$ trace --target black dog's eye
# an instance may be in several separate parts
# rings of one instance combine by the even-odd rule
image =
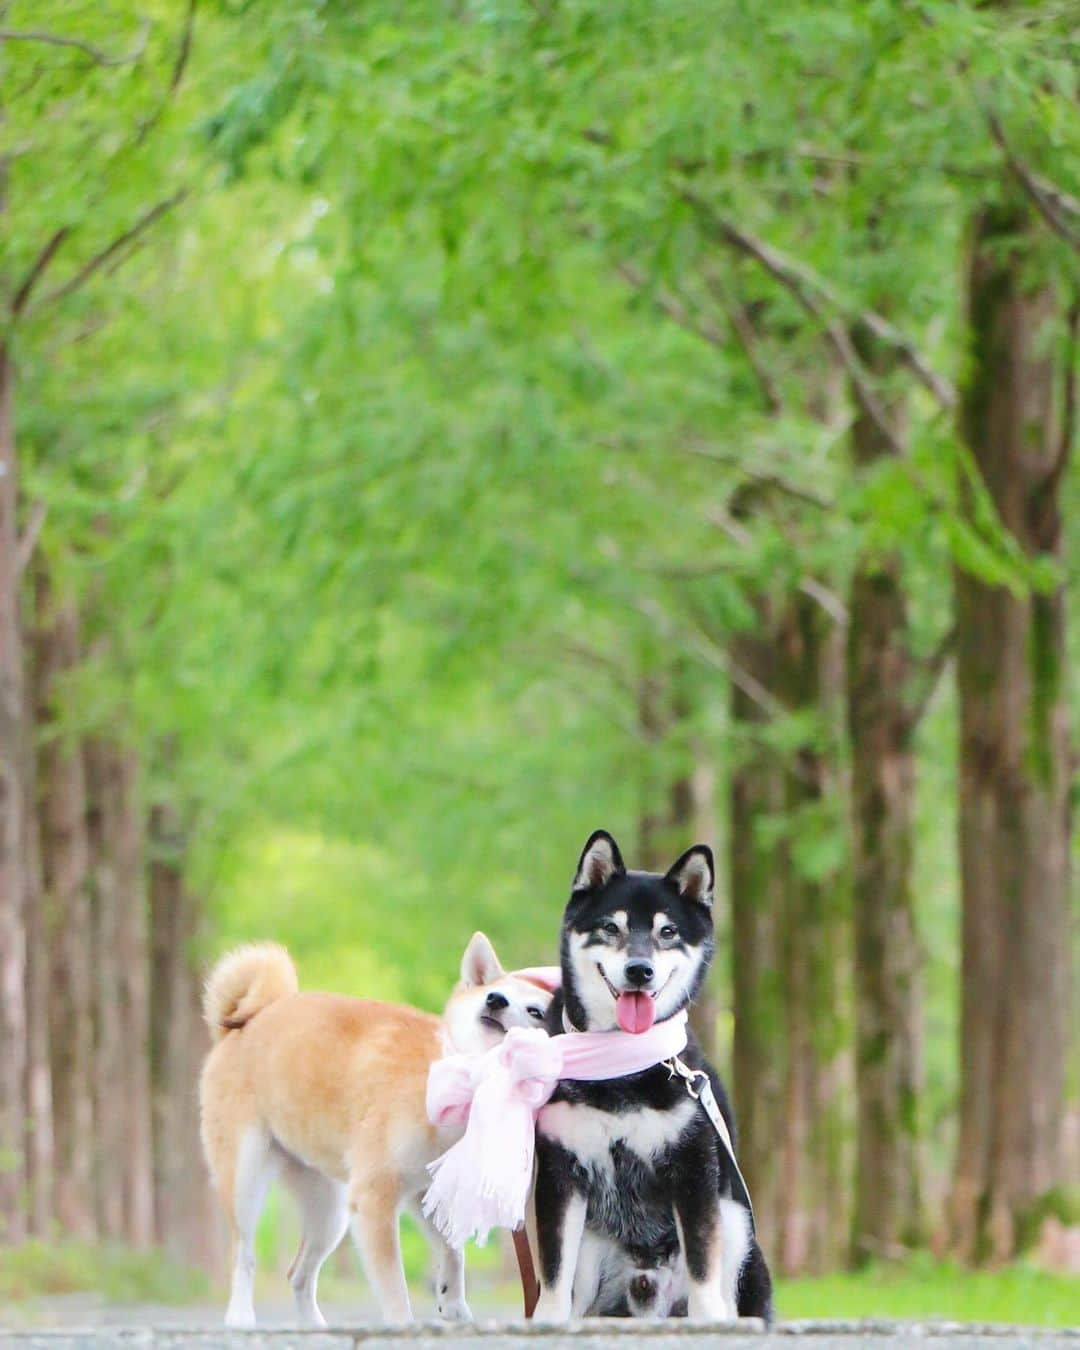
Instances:
[[[659,936],[666,940],[671,940],[678,936],[678,930],[676,926],[669,924],[663,926],[660,930]]]
[[[544,1012],[539,1008],[530,1006],[527,1009],[528,1014],[532,1017],[538,1020],[543,1020],[544,1016]]]
[[[602,931],[608,935],[617,936],[620,932],[619,927],[615,922],[608,920],[601,924]]]

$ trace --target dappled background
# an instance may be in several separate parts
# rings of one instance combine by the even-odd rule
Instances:
[[[1080,1169],[1070,839],[1076,564],[1080,496],[1074,463],[1080,268],[1076,8],[1057,4],[539,0],[8,2],[1,11],[4,421],[0,429],[0,824],[0,1287],[15,1295],[119,1280],[124,1292],[191,1290],[181,1270],[224,1267],[197,1146],[193,1086],[205,1045],[196,1005],[205,964],[234,940],[271,937],[291,947],[304,985],[441,1007],[470,932],[485,928],[508,964],[549,961],[577,852],[593,827],[612,829],[629,861],[661,868],[699,838],[717,849],[719,953],[697,1026],[732,1085],[763,1242],[797,1312],[906,1311],[1076,1322]],[[271,1270],[288,1264],[289,1219],[271,1213],[262,1246]]]

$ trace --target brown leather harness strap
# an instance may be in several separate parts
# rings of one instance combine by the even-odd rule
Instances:
[[[532,1319],[539,1298],[540,1288],[536,1274],[526,1229],[522,1227],[512,1232],[514,1248],[521,1279],[525,1319]]]

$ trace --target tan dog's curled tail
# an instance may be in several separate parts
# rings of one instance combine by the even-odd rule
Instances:
[[[215,1042],[229,1031],[239,1029],[275,1000],[298,992],[297,974],[292,960],[285,947],[272,943],[252,943],[234,949],[215,965],[206,981],[203,998],[203,1017]]]

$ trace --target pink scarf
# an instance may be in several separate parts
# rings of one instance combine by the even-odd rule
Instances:
[[[687,1042],[685,1011],[636,1035],[619,1030],[568,1034],[549,1038],[541,1029],[511,1028],[499,1045],[481,1055],[451,1054],[431,1065],[427,1087],[427,1115],[434,1125],[467,1124],[464,1136],[429,1167],[433,1179],[423,1199],[423,1208],[452,1246],[461,1248],[470,1236],[482,1245],[491,1227],[519,1228],[524,1221],[526,1201],[532,1180],[536,1114],[550,1099],[560,1079],[597,1080],[614,1079],[641,1072],[683,1051]]]

